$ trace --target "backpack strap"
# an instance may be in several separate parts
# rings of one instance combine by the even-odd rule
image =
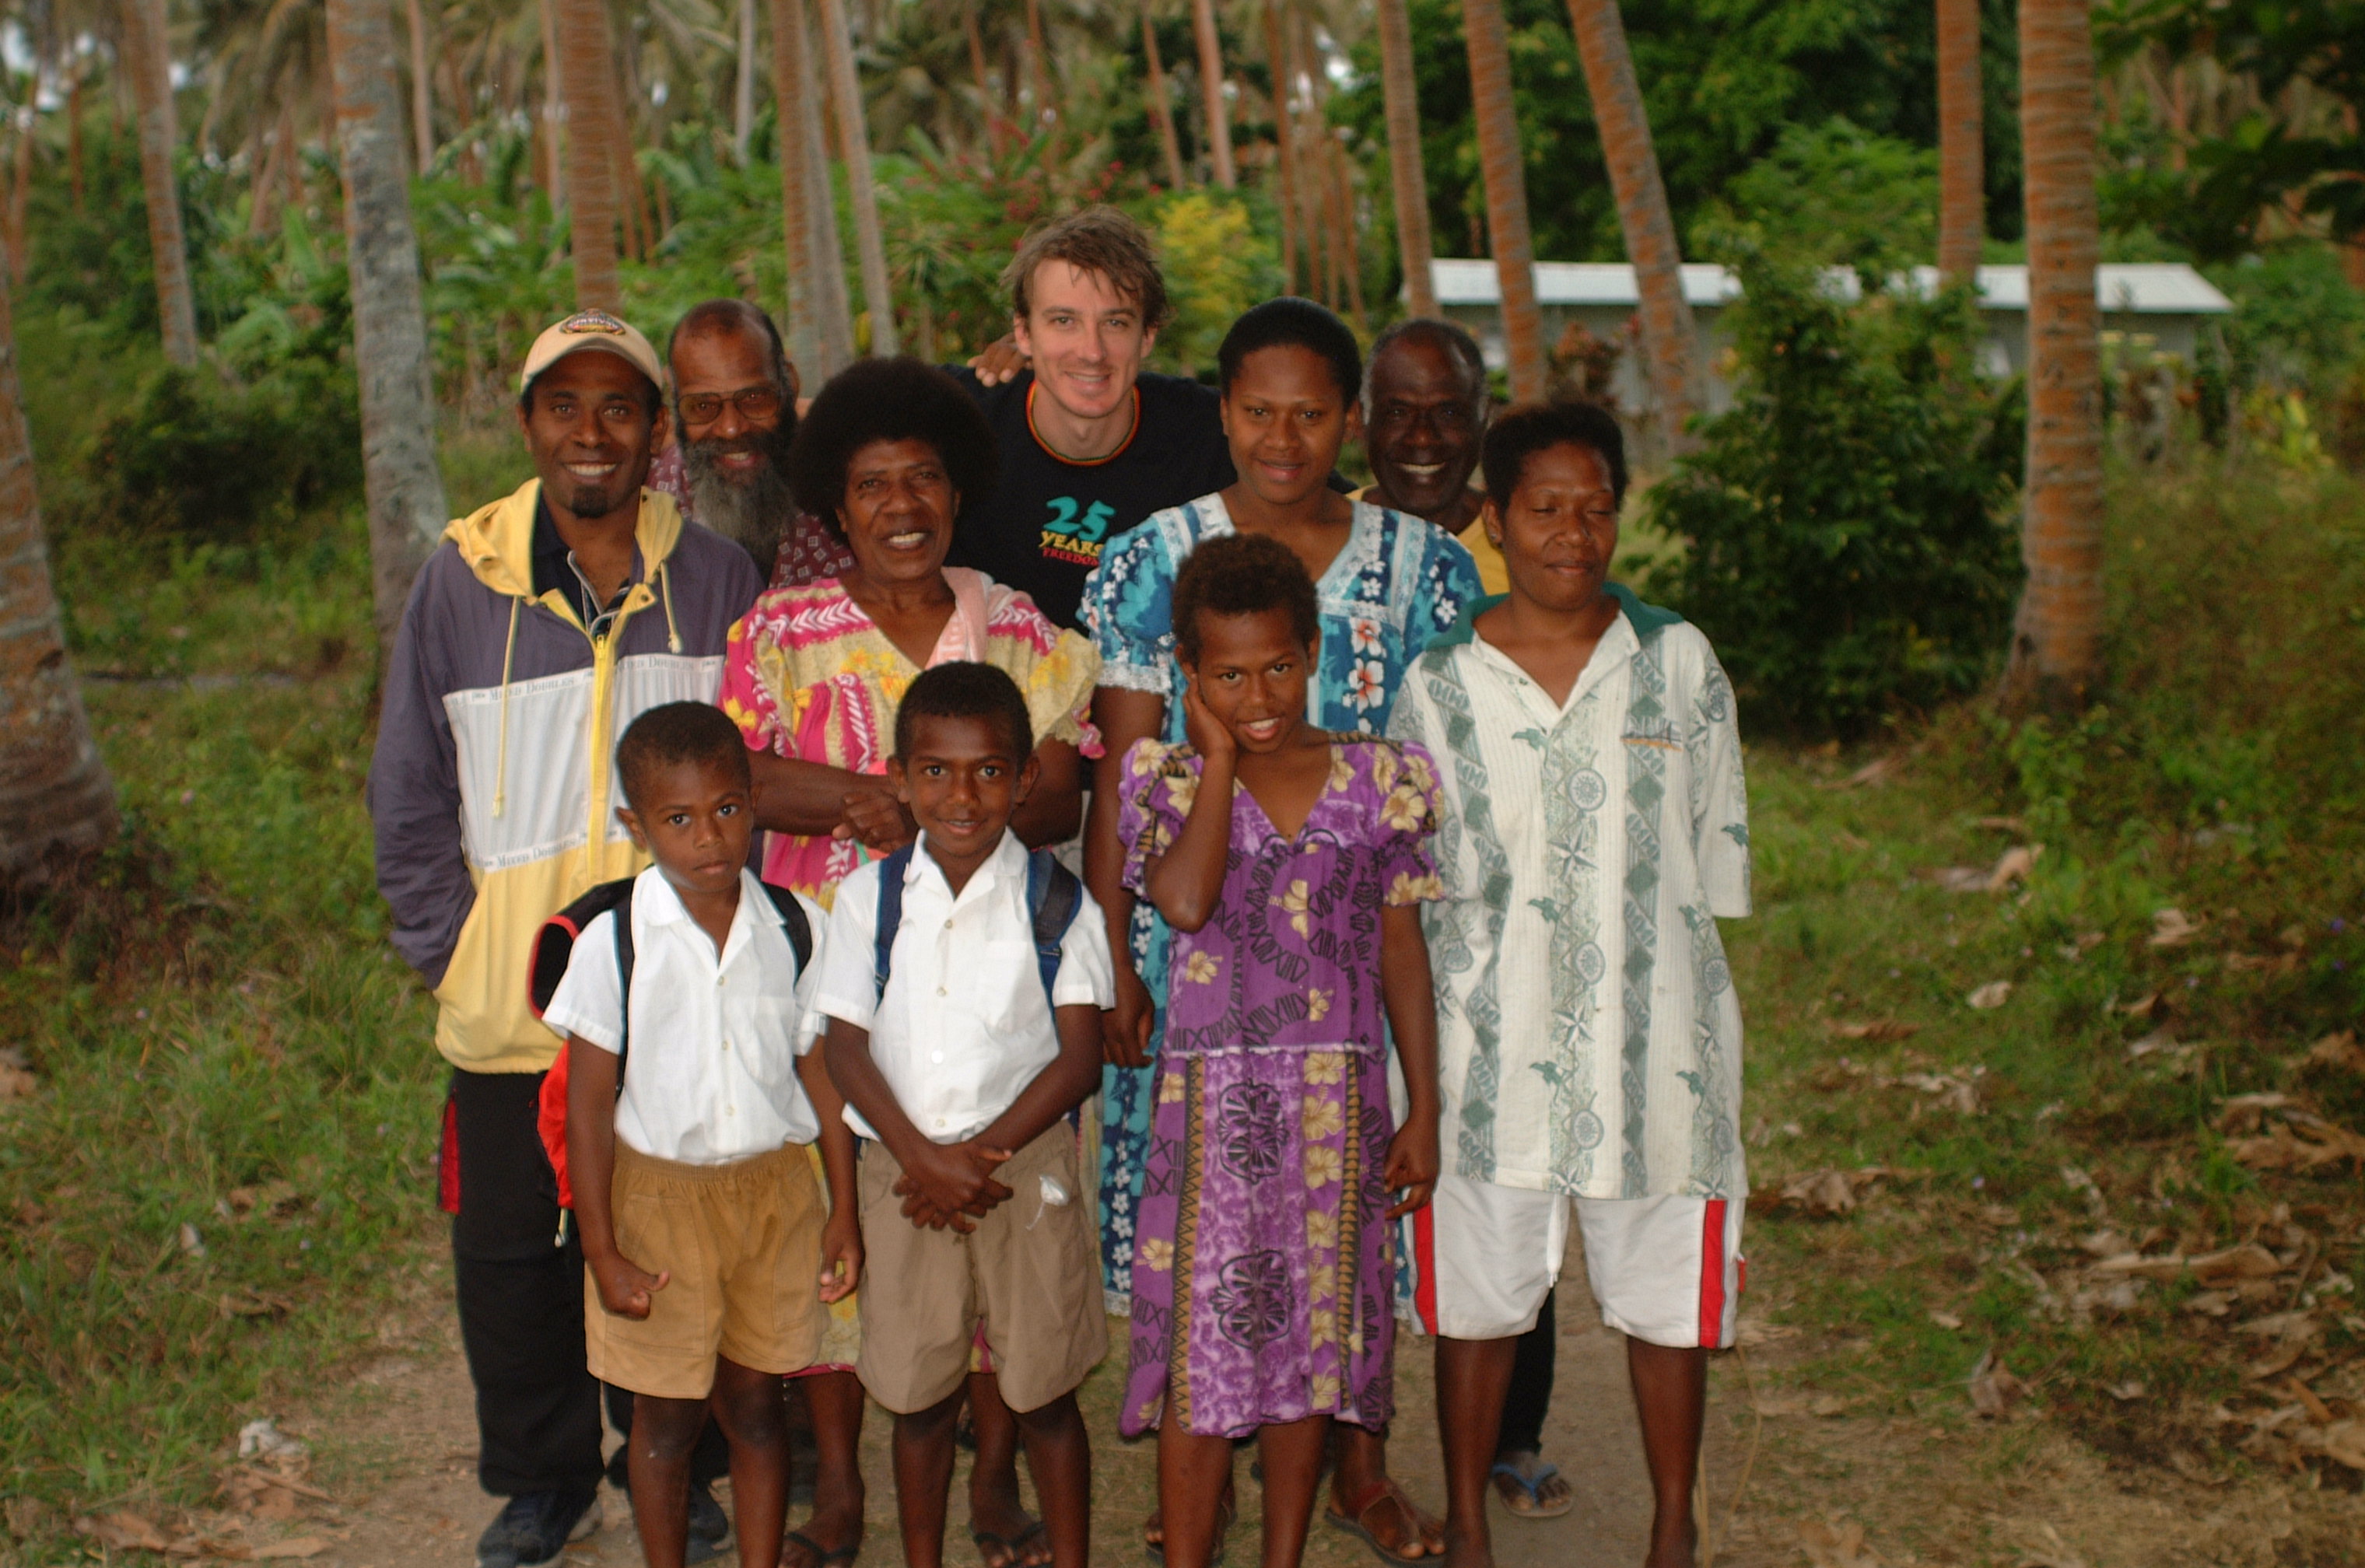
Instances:
[[[904,882],[913,850],[907,845],[879,862],[880,868],[878,911],[874,938],[874,976],[878,999],[882,1003],[891,966],[891,949],[901,924]]]
[[[813,939],[810,923],[797,896],[789,890],[763,882],[764,890],[782,919],[801,978],[812,960]]]
[[[629,1042],[631,990],[635,960],[634,941],[632,929],[633,881],[628,879],[624,883],[621,896],[610,910],[620,982],[620,1020],[617,1070],[617,1093],[621,1096]]]
[[[1061,964],[1064,938],[1082,905],[1082,882],[1047,849],[1036,849],[1029,854],[1026,881],[1026,900],[1040,979],[1048,1002],[1056,1017],[1056,1004],[1051,998]]]

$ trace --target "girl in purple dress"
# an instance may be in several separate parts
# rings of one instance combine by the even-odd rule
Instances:
[[[1431,759],[1419,747],[1317,730],[1304,716],[1320,626],[1315,589],[1295,554],[1272,539],[1248,533],[1202,543],[1174,585],[1173,625],[1186,687],[1187,745],[1140,741],[1125,758],[1120,819],[1126,885],[1152,902],[1173,930],[1169,1001],[1134,1261],[1130,1368],[1120,1424],[1128,1435],[1158,1429],[1165,1559],[1171,1568],[1203,1568],[1219,1543],[1233,1439],[1258,1434],[1264,1465],[1264,1563],[1299,1562],[1332,1418],[1375,1429],[1390,1418],[1394,1277],[1390,1219],[1426,1202],[1439,1167],[1435,1013],[1418,904],[1440,893],[1423,846],[1436,818]],[[1411,1094],[1406,1126],[1393,1127],[1385,1076],[1390,1029]]]

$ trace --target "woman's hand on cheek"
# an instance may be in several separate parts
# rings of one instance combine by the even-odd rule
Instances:
[[[1199,675],[1194,670],[1190,675],[1183,697],[1186,723],[1186,740],[1193,749],[1208,763],[1228,765],[1236,760],[1237,744],[1230,731],[1212,712],[1202,698]]]

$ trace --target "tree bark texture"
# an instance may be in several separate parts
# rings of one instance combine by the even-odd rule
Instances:
[[[820,374],[824,379],[853,362],[855,353],[852,304],[846,280],[844,245],[838,223],[824,118],[824,95],[818,80],[818,55],[809,29],[802,32],[803,84],[801,115],[804,126],[809,259],[808,267],[815,282],[816,317],[820,332]]]
[[[406,0],[411,71],[412,123],[415,152],[415,172],[423,175],[433,162],[435,144],[433,130],[431,51],[423,0]]]
[[[605,0],[553,0],[558,36],[561,95],[566,129],[565,162],[577,308],[621,311],[622,302],[617,245],[616,181],[609,131],[617,119],[612,84],[613,50]]]
[[[1681,280],[1681,257],[1653,140],[1617,0],[1566,0],[1616,198],[1625,246],[1637,278],[1644,349],[1654,403],[1670,452],[1687,450],[1687,423],[1699,406],[1697,328]]]
[[[738,48],[734,73],[733,143],[735,161],[743,169],[746,164],[755,113],[755,87],[757,54],[757,0],[738,0],[737,36]]]
[[[390,649],[417,570],[439,539],[449,514],[435,453],[435,415],[420,263],[403,162],[402,119],[396,83],[389,0],[326,0],[326,25],[341,162],[372,560],[374,609],[381,650]]]
[[[93,849],[105,842],[118,824],[114,788],[95,744],[66,649],[47,560],[27,424],[22,411],[6,276],[0,274],[0,885],[39,881],[56,857]]]
[[[1431,264],[1433,250],[1423,161],[1412,40],[1407,0],[1374,0],[1382,59],[1382,82],[1388,138],[1394,216],[1408,313],[1416,318],[1437,318],[1440,313]]]
[[[819,17],[830,76],[830,92],[846,163],[866,310],[870,323],[870,353],[883,358],[899,353],[891,277],[886,259],[861,92],[853,57],[851,35],[843,0],[819,0]]]
[[[1938,268],[1945,283],[1974,278],[1979,258],[1983,230],[1983,146],[1979,0],[1936,0],[1939,143],[1941,169]]]
[[[1193,0],[1193,16],[1211,170],[1216,185],[1227,190],[1236,188],[1237,182],[1229,125],[1229,112],[1223,90],[1224,72],[1222,47],[1213,0]]]
[[[544,66],[542,119],[544,187],[554,211],[566,207],[566,106],[556,7],[561,0],[539,0],[538,8],[542,37]]]
[[[125,73],[135,100],[142,179],[164,353],[172,364],[192,367],[197,363],[198,345],[175,165],[177,124],[170,66],[163,0],[120,0],[121,35],[130,58]]]
[[[1292,53],[1285,48],[1281,19],[1275,0],[1262,0],[1261,12],[1267,48],[1272,106],[1280,186],[1278,206],[1281,218],[1281,259],[1285,291],[1296,292],[1298,277],[1297,215],[1302,185],[1291,100],[1295,83]],[[1310,251],[1314,236],[1308,235]]]
[[[2013,701],[2062,707],[2082,702],[2102,671],[2102,476],[2096,266],[2099,248],[2095,163],[2095,79],[2088,0],[2022,0],[2019,16],[2029,302],[2028,420],[2023,535],[2027,579],[2017,619],[2005,690]]]
[[[804,59],[807,42],[802,0],[771,0],[773,79],[777,110],[776,151],[781,178],[786,300],[785,324],[789,351],[803,375],[817,375],[821,370],[820,309],[812,237],[811,158],[807,155],[805,128],[809,74]]]
[[[1180,191],[1186,183],[1168,83],[1157,42],[1154,27],[1146,0],[1140,11],[1140,23],[1149,83],[1152,117],[1160,136],[1161,152],[1169,187]],[[973,9],[968,14],[972,40],[976,38]],[[983,75],[981,58],[979,73],[982,90]]]
[[[1512,398],[1520,403],[1539,399],[1545,395],[1547,380],[1521,151],[1510,77],[1506,26],[1499,0],[1462,0],[1491,247],[1498,272],[1500,311]]]

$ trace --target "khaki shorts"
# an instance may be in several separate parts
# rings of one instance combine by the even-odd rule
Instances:
[[[622,1255],[651,1274],[671,1271],[670,1282],[653,1294],[649,1317],[638,1320],[608,1314],[587,1266],[585,1323],[588,1371],[600,1380],[653,1397],[699,1399],[711,1394],[718,1354],[757,1372],[789,1374],[810,1364],[817,1352],[823,1321],[817,1286],[824,1216],[821,1194],[804,1146],[790,1145],[768,1154],[718,1166],[686,1165],[641,1154],[618,1142],[611,1193],[615,1239]]]
[[[1005,1404],[1024,1414],[1075,1390],[1108,1350],[1094,1228],[1078,1171],[1078,1134],[1063,1119],[1014,1155],[995,1175],[1014,1195],[991,1211],[970,1235],[921,1228],[903,1216],[893,1187],[902,1169],[882,1144],[864,1142],[858,1182],[867,1261],[861,1294],[863,1339],[857,1371],[869,1393],[890,1411],[909,1414],[933,1407],[962,1386],[981,1321]]]

